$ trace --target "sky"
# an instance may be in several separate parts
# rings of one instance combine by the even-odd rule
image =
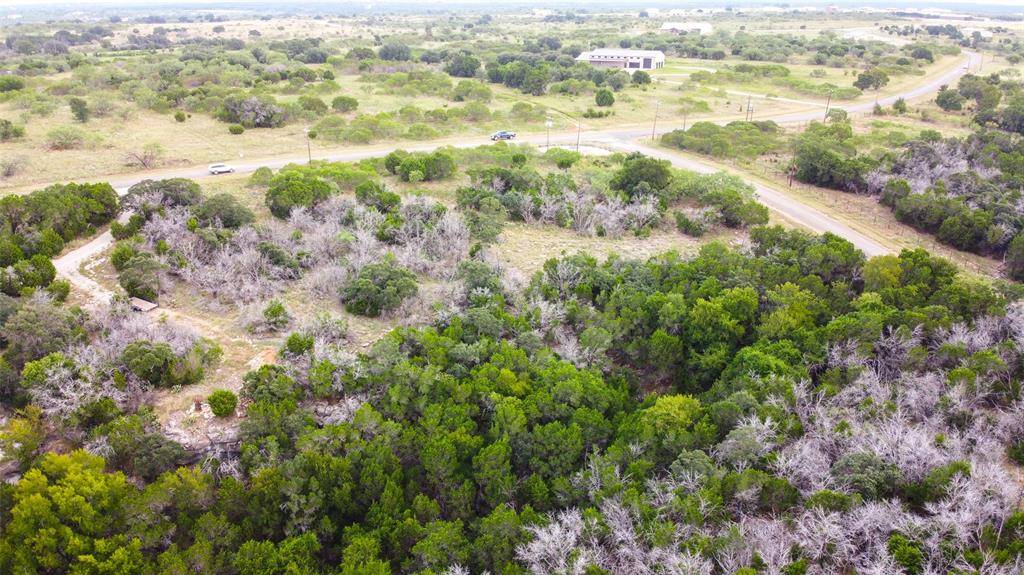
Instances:
[[[42,0],[0,0],[0,12],[9,12],[12,7],[27,7],[66,8],[70,10],[79,10],[94,7],[110,8],[119,6],[158,10],[162,8],[201,7],[205,9],[223,8],[228,9],[237,7],[287,10],[288,6],[303,7],[321,4],[337,9],[348,7],[368,8],[374,5],[408,4],[410,0],[344,0],[340,1],[310,0]],[[681,0],[670,4],[674,7],[710,7],[729,6],[736,7],[768,5],[789,6],[837,5],[845,7],[867,6],[881,8],[916,8],[935,7],[965,11],[984,6],[1011,8],[1007,12],[1024,13],[1024,0],[865,0],[861,2],[854,0]],[[512,0],[513,5],[557,8],[576,6],[613,5],[619,8],[669,7],[668,0],[627,0],[614,2],[609,0]],[[434,3],[437,8],[467,4],[482,5],[491,4],[494,0],[441,0]]]

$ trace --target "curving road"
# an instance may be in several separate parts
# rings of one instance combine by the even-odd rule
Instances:
[[[698,159],[682,156],[656,147],[640,144],[635,140],[651,136],[652,132],[644,128],[632,127],[574,132],[523,135],[516,141],[535,145],[573,146],[583,144],[621,151],[638,151],[650,156],[668,160],[677,167],[703,173],[713,173],[720,169]],[[747,181],[754,187],[760,201],[784,218],[817,233],[830,232],[843,237],[870,256],[888,253],[893,250],[812,207],[806,205],[777,188],[755,181]],[[54,264],[59,274],[87,293],[95,301],[108,302],[112,293],[82,273],[81,266],[105,251],[113,241],[110,231],[106,232],[55,259]],[[466,148],[488,144],[490,139],[482,137],[446,139],[423,143],[352,148],[316,155],[317,160],[350,162],[383,155],[398,147],[410,151],[430,151],[443,146]],[[915,100],[936,92],[941,86],[954,84],[958,79],[980,63],[981,55],[967,51],[961,62],[952,68],[904,92],[880,98],[877,104],[890,105],[898,99]],[[113,178],[109,180],[119,194],[124,195],[130,186],[145,179],[180,177],[201,180],[213,177],[203,165],[185,168],[156,170]],[[279,168],[291,163],[306,163],[307,155],[296,155],[243,161],[231,164],[237,173],[250,173],[261,167]],[[761,117],[781,123],[799,123],[820,119],[822,115],[821,104],[810,109],[782,115]],[[871,111],[875,105],[874,100],[835,106],[852,113]],[[669,122],[658,133],[670,131],[679,127]]]

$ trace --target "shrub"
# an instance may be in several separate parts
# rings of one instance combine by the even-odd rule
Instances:
[[[274,99],[268,96],[251,96],[247,97],[239,96],[228,96],[223,100],[217,116],[220,120],[230,123],[240,124],[246,128],[270,128],[282,126],[287,119],[285,111]]]
[[[114,268],[119,271],[125,268],[131,259],[138,255],[138,250],[134,244],[130,242],[118,242],[111,251],[110,261]]]
[[[142,252],[126,262],[119,274],[119,283],[130,296],[153,302],[157,301],[160,285],[159,275],[160,265],[149,252]]]
[[[405,299],[416,294],[418,290],[415,275],[397,264],[393,257],[389,256],[379,263],[370,264],[362,268],[357,275],[342,288],[341,294],[346,310],[354,314],[370,317],[377,317],[383,312],[397,308]]]
[[[325,114],[328,110],[327,104],[321,99],[315,96],[307,95],[299,96],[298,103],[302,109],[313,113],[319,115]]]
[[[458,54],[454,54],[449,60],[445,67],[445,72],[452,76],[468,78],[474,77],[480,68],[481,63],[476,57],[463,53]]]
[[[0,159],[0,178],[9,178],[21,172],[27,164],[27,159],[23,156],[7,156]]]
[[[702,237],[707,231],[707,227],[705,223],[698,218],[692,217],[682,212],[676,212],[675,217],[677,228],[683,234],[693,237]]]
[[[202,370],[201,365],[188,359],[177,357],[169,344],[161,342],[157,343],[145,340],[140,340],[127,345],[121,355],[121,361],[127,370],[142,380],[156,387],[169,387],[194,383],[198,382],[202,376]]]
[[[23,89],[25,85],[24,81],[20,76],[0,76],[0,93],[14,91]]]
[[[1019,465],[1024,465],[1024,441],[1019,441],[1012,444],[1008,449],[1008,457],[1013,461]]]
[[[652,80],[650,75],[648,72],[641,70],[634,72],[632,78],[632,83],[636,85],[643,85],[650,84]]]
[[[924,565],[924,555],[918,545],[898,533],[894,533],[888,540],[887,549],[889,553],[898,565],[902,567],[904,572],[910,575],[917,575],[922,573]]]
[[[25,133],[24,127],[14,124],[10,121],[5,119],[0,119],[0,141],[7,141],[23,137]]]
[[[239,135],[245,132],[245,127],[240,124],[231,124],[228,128],[229,133],[235,135]]]
[[[606,89],[599,89],[595,94],[595,102],[597,106],[602,107],[608,107],[613,105],[615,101],[614,96],[610,90]]]
[[[313,350],[315,341],[313,336],[297,332],[293,332],[288,337],[283,345],[281,350],[283,354],[294,356],[300,356]]]
[[[162,204],[173,206],[186,206],[198,204],[202,199],[202,193],[200,187],[195,181],[184,178],[169,178],[161,180],[144,180],[130,187],[126,199],[139,196],[158,195]]]
[[[948,87],[943,86],[938,93],[935,101],[938,106],[945,111],[957,111],[962,110],[965,99],[958,91],[949,89]]]
[[[397,194],[385,190],[383,186],[373,181],[367,181],[357,186],[355,190],[356,200],[365,205],[376,208],[379,211],[385,213],[397,210],[401,203],[401,198]]]
[[[208,396],[207,401],[214,415],[218,417],[227,417],[234,415],[238,400],[236,394],[229,390],[221,389],[213,392]]]
[[[187,117],[186,113],[183,111],[179,110],[175,112],[174,117],[175,121],[181,123],[185,122]]]
[[[48,149],[57,151],[75,149],[80,147],[85,143],[87,135],[83,130],[73,126],[60,126],[48,132],[45,138],[46,145]]]
[[[383,45],[378,51],[378,55],[382,60],[399,61],[407,61],[411,59],[411,49],[407,45],[396,42],[390,42]]]
[[[668,145],[719,158],[741,158],[752,159],[773,150],[778,149],[781,145],[778,125],[771,121],[755,122],[735,121],[723,126],[711,122],[702,121],[694,123],[688,130],[675,130],[662,136],[662,142]]]
[[[334,190],[332,185],[312,171],[300,168],[294,169],[283,169],[276,175],[271,178],[269,186],[265,196],[265,203],[273,215],[280,218],[287,218],[294,207],[301,206],[310,207],[326,199]]]
[[[271,331],[280,331],[287,327],[291,323],[292,318],[288,311],[284,307],[283,303],[276,299],[269,302],[262,313],[265,325]]]
[[[219,221],[222,226],[228,228],[238,228],[255,220],[253,212],[242,204],[233,196],[227,193],[220,193],[208,198],[193,211],[201,224],[205,226],[209,225],[215,221]]]
[[[268,187],[273,176],[273,172],[269,167],[261,166],[254,171],[248,180],[247,185],[249,187]]]
[[[571,150],[567,150],[563,148],[549,148],[544,154],[544,158],[552,162],[559,168],[564,170],[568,170],[577,162],[581,159],[581,154]]]
[[[87,122],[90,116],[90,111],[87,103],[84,99],[73,97],[69,100],[69,104],[73,116],[78,122],[83,123]]]
[[[866,499],[880,499],[890,496],[900,480],[900,472],[896,467],[883,461],[875,455],[867,453],[854,453],[843,457],[836,463],[832,470],[834,476],[852,490],[860,494]]]
[[[345,113],[353,111],[357,109],[359,104],[358,100],[354,97],[343,95],[339,95],[332,100],[331,106],[334,111],[341,113]]]

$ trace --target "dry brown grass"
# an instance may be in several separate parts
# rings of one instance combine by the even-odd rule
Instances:
[[[700,239],[690,238],[670,229],[667,223],[660,229],[645,238],[627,235],[618,238],[586,237],[568,229],[551,226],[541,226],[518,223],[508,223],[505,227],[500,240],[492,249],[502,263],[528,277],[540,269],[547,260],[586,251],[601,260],[614,252],[628,258],[643,259],[671,250],[686,254],[694,254],[705,242],[717,240],[733,243],[742,241],[744,234],[722,230]]]

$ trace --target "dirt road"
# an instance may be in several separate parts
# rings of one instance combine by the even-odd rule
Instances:
[[[677,167],[704,173],[716,172],[716,168],[697,159],[682,156],[651,146],[638,143],[639,138],[650,137],[651,131],[637,126],[587,131],[527,134],[521,136],[515,142],[543,146],[547,144],[572,147],[586,145],[622,151],[639,151],[651,156],[669,160]],[[762,202],[786,220],[815,232],[831,232],[847,239],[869,256],[890,253],[892,249],[790,196],[781,190],[756,181],[749,181]],[[97,300],[107,302],[112,293],[80,272],[82,265],[105,251],[114,240],[108,230],[83,245],[64,254],[54,260],[58,273]],[[381,156],[396,148],[412,151],[430,151],[443,146],[470,148],[490,143],[486,137],[450,138],[421,143],[392,144],[343,149],[315,155],[312,159],[349,162]],[[905,91],[879,99],[878,104],[889,105],[900,98],[910,101],[935,93],[941,86],[955,84],[960,77],[979,65],[981,55],[967,51],[959,64]],[[130,186],[145,179],[179,177],[201,180],[215,177],[203,165],[193,167],[155,170],[110,178],[110,182],[120,194],[124,194]],[[236,173],[250,173],[262,166],[277,169],[291,163],[306,163],[308,155],[294,155],[232,162]],[[803,111],[765,118],[781,123],[799,123],[822,118],[822,109],[818,104]],[[833,106],[853,113],[873,110],[875,101],[865,101],[847,105],[837,104]],[[667,121],[658,132],[663,133],[678,127]]]

